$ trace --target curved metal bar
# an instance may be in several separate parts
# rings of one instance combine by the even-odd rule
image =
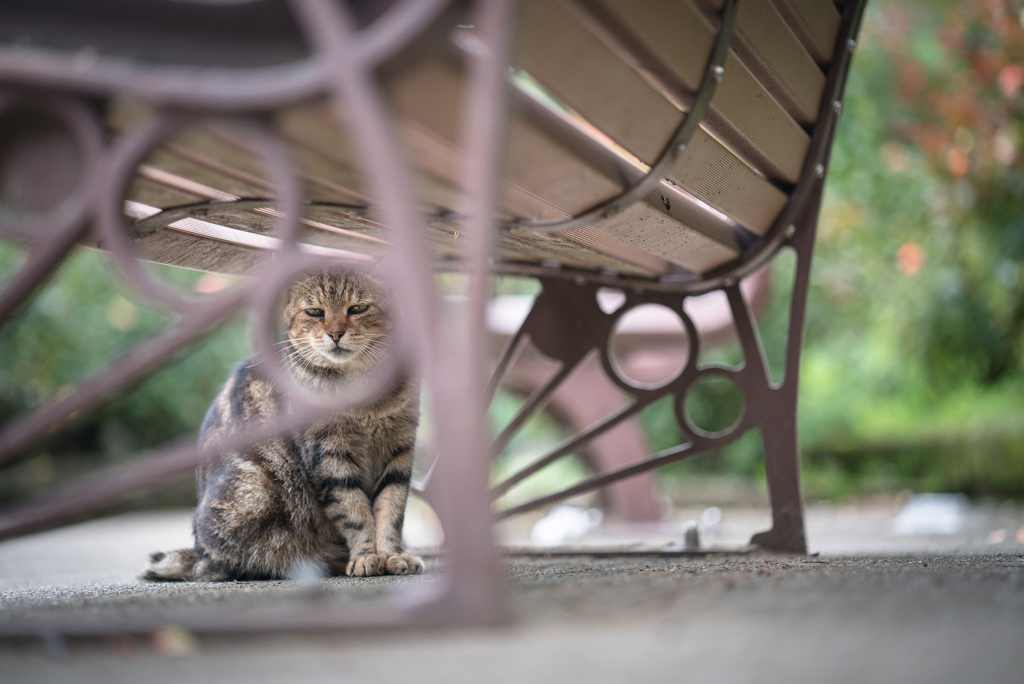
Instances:
[[[328,77],[324,64],[315,57],[288,64],[250,69],[213,67],[205,69],[179,66],[140,66],[117,57],[91,55],[86,60],[79,54],[21,47],[0,47],[0,80],[35,87],[52,87],[80,93],[132,95],[154,103],[224,112],[286,105],[322,92]],[[451,4],[451,0],[405,0],[400,5],[391,9],[356,37],[353,48],[356,57],[372,65],[382,64],[399,52],[435,20]]]
[[[850,19],[843,22],[837,41],[832,76],[827,83],[819,119],[801,177],[785,208],[766,235],[736,260],[715,269],[704,275],[685,280],[662,279],[656,280],[591,271],[560,266],[556,268],[535,264],[496,261],[494,271],[501,274],[572,279],[612,287],[626,287],[641,291],[674,292],[687,295],[699,295],[728,286],[762,267],[784,246],[791,243],[795,232],[794,220],[800,215],[818,183],[823,181],[841,107],[841,100],[855,44],[853,37],[857,35],[867,0],[856,0],[849,4]]]
[[[187,443],[167,447],[127,463],[112,466],[88,476],[84,476],[47,494],[3,510],[0,514],[0,540],[48,529],[60,523],[72,521],[83,513],[113,504],[128,495],[188,474],[205,459],[218,453],[243,450],[268,438],[299,429],[312,422],[337,410],[334,406],[322,404],[308,408],[305,412],[288,414],[275,421],[232,434],[222,442],[202,447],[190,438]]]
[[[694,449],[692,443],[687,443],[653,455],[636,463],[590,477],[576,485],[556,493],[539,497],[516,506],[496,512],[497,519],[501,520],[551,504],[579,494],[587,493],[640,473],[697,455],[701,450]]]
[[[63,123],[74,137],[81,158],[78,182],[68,195],[55,207],[26,218],[0,213],[0,234],[27,243],[28,260],[8,282],[0,296],[0,327],[4,324],[12,313],[43,283],[87,229],[97,178],[88,170],[100,164],[103,151],[103,128],[94,111],[81,102],[69,98],[3,91],[0,95],[0,115],[19,110],[50,114]],[[54,158],[50,163],[57,164],[62,161]]]
[[[490,489],[492,499],[497,499],[518,483],[555,461],[576,451],[625,420],[637,414],[655,401],[655,399],[641,396],[637,398],[635,402],[623,408],[591,426],[584,431],[567,439],[550,452],[532,462]]]
[[[256,69],[197,68],[167,66],[141,67],[116,58],[98,56],[88,62],[76,59],[76,55],[39,50],[6,47],[0,49],[0,80],[32,87],[48,87],[79,93],[106,95],[115,93],[137,97],[154,103],[224,112],[258,108],[271,108],[292,103],[321,92],[325,78],[323,66],[313,59],[284,66],[267,67]]]
[[[712,49],[699,90],[692,108],[686,114],[646,176],[626,191],[571,218],[540,222],[518,220],[505,223],[505,229],[526,229],[543,232],[563,231],[590,225],[616,215],[633,203],[643,198],[659,184],[674,165],[679,155],[685,148],[706,113],[716,89],[722,78],[738,6],[738,0],[726,0],[722,13],[721,26]]]
[[[595,134],[594,129],[585,123],[586,119],[570,109],[565,103],[540,96],[535,88],[526,86],[523,78],[510,77],[517,100],[523,114],[587,164],[610,179],[615,179],[625,187],[642,181],[650,171],[650,167]],[[740,251],[740,246],[757,239],[756,235],[733,218],[725,215],[670,181],[663,178],[643,199],[660,211],[665,210],[678,221],[735,251]]]
[[[750,429],[758,426],[759,412],[750,407],[761,406],[763,398],[772,391],[763,377],[758,377],[757,368],[750,364],[746,364],[738,368],[721,365],[711,365],[700,368],[689,382],[672,392],[676,422],[687,439],[698,445],[715,443],[722,446]],[[743,404],[740,414],[731,425],[717,431],[708,431],[692,423],[686,412],[685,404],[691,390],[702,380],[715,377],[727,379],[737,387],[743,399]],[[760,392],[763,386],[765,392]]]
[[[96,218],[106,249],[110,251],[121,271],[153,300],[185,314],[209,303],[188,298],[146,273],[140,265],[137,256],[131,246],[124,216],[124,198],[129,183],[137,167],[155,145],[195,121],[196,117],[177,114],[164,114],[132,134],[111,151],[109,165],[101,186]],[[278,188],[275,236],[281,240],[279,250],[289,253],[296,251],[301,201],[301,191],[287,151],[266,124],[244,119],[232,119],[234,124],[241,127],[252,139],[274,187]]]
[[[542,507],[561,500],[600,489],[619,481],[699,454],[709,450],[723,447],[735,441],[745,434],[748,428],[738,425],[727,433],[713,438],[696,437],[693,441],[662,451],[630,464],[605,472],[596,474],[575,485],[558,492],[533,499],[513,507],[496,512],[497,519],[501,520]]]
[[[456,602],[463,619],[493,621],[503,614],[500,588],[501,578],[493,550],[486,493],[487,461],[478,458],[484,449],[482,425],[473,425],[474,417],[459,411],[464,400],[482,388],[482,380],[459,353],[461,345],[447,346],[454,331],[439,326],[440,304],[428,258],[426,226],[411,194],[391,191],[392,187],[410,188],[409,173],[397,146],[395,130],[380,90],[372,79],[369,65],[359,63],[352,53],[352,23],[344,8],[329,0],[293,0],[297,15],[314,48],[332,68],[329,86],[338,120],[349,122],[365,170],[370,194],[380,199],[380,214],[393,231],[395,247],[392,257],[384,263],[385,282],[394,283],[395,295],[410,323],[404,329],[416,331],[418,370],[422,370],[434,398],[438,446],[453,463],[441,468],[446,494],[436,509],[445,531],[450,564],[447,580],[433,597],[434,601],[447,597]],[[489,19],[502,14],[507,3],[494,0],[484,3],[482,15]],[[490,43],[501,74],[506,70],[504,44]],[[489,198],[480,198],[476,219],[490,221]],[[488,21],[489,30],[506,31],[511,25]]]
[[[500,434],[493,440],[490,449],[492,457],[496,456],[504,450],[522,427],[528,421],[539,411],[543,409],[559,386],[579,365],[573,365],[563,364],[553,376],[543,385],[535,390],[526,400],[519,410],[502,430]]]
[[[75,412],[86,410],[107,399],[114,393],[141,379],[152,370],[172,361],[176,352],[209,332],[239,310],[246,300],[247,293],[236,291],[196,310],[171,333],[139,345],[130,353],[120,358],[81,384],[71,395],[17,418],[4,426],[0,432],[0,465],[12,460],[56,425],[60,424]]]
[[[64,231],[34,245],[27,247],[28,257],[23,266],[6,282],[3,290],[0,294],[0,328],[4,325],[11,314],[30,297],[35,290],[45,281],[87,229],[85,224],[68,226]]]
[[[706,292],[724,287],[748,275],[768,262],[782,246],[791,242],[796,232],[795,220],[800,216],[818,184],[823,183],[842,106],[842,99],[850,64],[856,45],[854,38],[858,33],[867,0],[857,0],[847,9],[850,19],[843,22],[836,44],[832,75],[827,83],[816,128],[800,179],[785,208],[767,234],[738,260],[710,271],[693,290],[694,294]]]
[[[314,415],[326,407],[338,412],[366,403],[393,387],[407,362],[410,335],[396,335],[400,343],[398,353],[390,354],[386,360],[357,382],[346,382],[331,391],[320,392],[304,387],[287,371],[284,357],[277,345],[280,322],[279,305],[284,291],[304,275],[319,269],[337,266],[337,261],[294,254],[290,258],[276,263],[272,272],[264,274],[260,288],[254,295],[255,322],[253,329],[256,363],[266,364],[262,367],[275,388],[283,389],[291,402],[291,410],[301,415]],[[366,266],[349,263],[345,268],[354,271],[367,270]],[[397,324],[402,325],[399,317]]]
[[[441,16],[442,12],[452,4],[452,0],[405,0],[388,9],[384,14],[357,35],[353,49],[354,55],[363,63],[369,65],[379,65],[390,59]]]
[[[59,120],[73,136],[77,150],[81,157],[78,183],[68,196],[57,206],[26,218],[13,216],[6,212],[0,213],[0,233],[28,242],[38,242],[81,226],[87,222],[95,184],[95,176],[88,171],[99,163],[103,148],[103,126],[94,112],[81,102],[62,96],[43,96],[19,92],[0,91],[0,116],[17,111],[48,114]],[[53,164],[64,160],[52,160]]]
[[[395,143],[389,113],[371,77],[372,65],[360,64],[354,51],[354,30],[346,10],[330,0],[291,0],[299,21],[315,50],[332,69],[330,81],[324,85],[330,94],[338,121],[349,122],[361,158],[367,171],[367,180],[374,197],[385,198],[377,208],[385,224],[394,232],[395,254],[387,263],[393,266],[390,280],[396,280],[396,295],[407,304],[415,303],[407,313],[411,318],[413,327],[419,331],[419,362],[427,368],[436,357],[436,336],[439,302],[431,282],[430,270],[421,256],[427,253],[426,230],[413,196],[389,191],[398,183],[400,187],[411,187],[408,170]],[[396,278],[395,270],[403,271],[405,277]]]
[[[645,396],[661,396],[675,388],[684,387],[687,379],[695,377],[699,372],[698,363],[701,352],[701,337],[693,321],[684,309],[684,299],[671,296],[649,296],[642,298],[635,293],[629,293],[625,302],[621,307],[610,315],[607,336],[599,342],[601,354],[600,361],[608,378],[624,392],[638,397]],[[689,347],[685,364],[674,377],[653,385],[628,379],[618,368],[612,352],[612,338],[619,323],[630,310],[645,304],[659,304],[672,311],[677,315],[684,328]]]

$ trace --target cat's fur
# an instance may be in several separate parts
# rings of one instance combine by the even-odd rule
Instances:
[[[317,422],[298,434],[270,439],[242,453],[226,453],[202,465],[198,472],[198,506],[193,519],[194,548],[153,554],[143,579],[212,581],[287,577],[301,563],[315,563],[327,574],[371,575],[420,573],[424,566],[420,559],[403,551],[401,540],[418,417],[419,383],[405,376],[372,404]],[[320,390],[371,371],[388,353],[391,309],[386,292],[371,276],[320,271],[290,288],[283,314],[287,337],[283,347],[290,374],[302,385]],[[247,427],[266,423],[290,408],[251,361],[239,365],[207,413],[199,438],[204,446]]]

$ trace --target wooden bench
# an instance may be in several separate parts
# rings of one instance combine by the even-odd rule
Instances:
[[[0,233],[26,245],[27,261],[0,297],[0,324],[40,285],[75,244],[110,250],[118,269],[145,295],[180,315],[177,327],[133,351],[70,393],[0,427],[0,464],[12,461],[65,420],[146,376],[179,349],[246,305],[257,313],[257,351],[265,356],[276,296],[291,277],[317,263],[376,269],[393,287],[419,343],[404,350],[428,380],[440,458],[416,489],[433,504],[446,530],[450,572],[433,605],[465,620],[489,620],[501,613],[500,578],[490,545],[489,504],[541,468],[584,447],[661,399],[673,402],[685,444],[612,467],[564,490],[498,510],[501,518],[535,509],[728,444],[752,429],[762,434],[774,525],[751,541],[767,549],[806,552],[795,419],[801,338],[816,219],[864,0],[481,0],[471,3],[425,0],[352,2],[348,12],[330,0],[255,0],[245,3],[13,0],[0,8],[0,105],[5,141],[0,147]],[[527,343],[558,365],[551,377],[538,383],[519,412],[487,449],[480,392],[484,306],[493,274],[536,278],[543,289],[498,361],[485,395],[491,398]],[[594,359],[627,402],[488,491],[486,453],[496,454],[588,359]],[[205,454],[192,445],[163,450],[0,515],[0,537],[46,529],[190,471]],[[677,374],[652,382],[631,380],[611,350],[618,323],[631,309],[648,303],[666,307],[678,318],[688,342],[688,358]],[[773,385],[741,282],[786,247],[797,254],[784,381]],[[745,359],[737,369],[701,365],[702,340],[685,302],[711,291],[723,291]],[[694,423],[686,401],[696,382],[731,381],[742,395],[744,409],[733,425],[713,432]],[[253,278],[199,303],[176,291],[140,265],[143,260]],[[465,272],[468,305],[452,312],[440,306],[433,272]],[[328,409],[296,398],[301,412],[273,429],[288,430]],[[619,307],[602,307],[602,287],[617,295]],[[317,624],[345,624],[341,616]]]

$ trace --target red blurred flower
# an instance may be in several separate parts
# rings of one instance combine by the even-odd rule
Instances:
[[[925,253],[923,248],[919,243],[912,241],[907,241],[900,246],[896,256],[896,263],[899,270],[906,275],[910,276],[918,273],[923,266],[925,261]]]
[[[1019,94],[1022,86],[1024,86],[1024,67],[1017,64],[1007,64],[1000,69],[997,79],[997,83],[1004,97],[1008,99],[1015,99]]]
[[[966,175],[970,167],[970,161],[967,154],[961,149],[957,147],[953,147],[947,152],[946,159],[946,165],[951,174],[957,178],[961,178]]]

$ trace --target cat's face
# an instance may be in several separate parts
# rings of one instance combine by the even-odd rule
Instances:
[[[321,374],[326,371],[359,371],[376,365],[386,358],[391,347],[390,336],[389,303],[384,289],[378,281],[366,275],[334,271],[321,271],[301,280],[290,288],[283,314],[287,337],[285,364],[293,374],[302,375],[306,373]]]

